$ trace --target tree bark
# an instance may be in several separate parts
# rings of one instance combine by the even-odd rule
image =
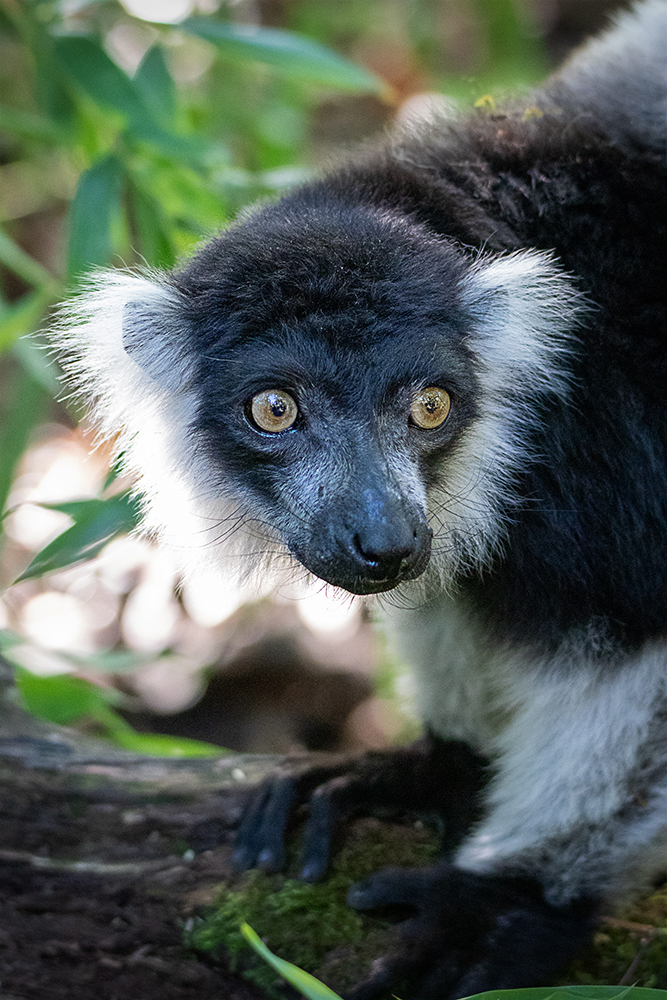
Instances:
[[[162,759],[133,755],[104,742],[35,719],[21,708],[8,665],[0,660],[0,976],[4,996],[22,1000],[102,1000],[135,997],[139,1000],[255,1000],[261,994],[226,969],[224,961],[208,962],[182,948],[183,928],[201,905],[211,900],[215,885],[230,876],[230,843],[247,793],[282,757],[231,754],[220,758]],[[195,829],[217,847],[195,854],[188,846]]]

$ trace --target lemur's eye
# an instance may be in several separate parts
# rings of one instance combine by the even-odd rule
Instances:
[[[251,404],[251,411],[252,419],[257,426],[264,431],[276,433],[289,429],[296,421],[298,414],[297,404],[289,394],[280,390],[266,390],[253,397]]]
[[[411,417],[414,424],[423,429],[431,429],[440,426],[446,419],[450,410],[451,402],[449,394],[443,389],[435,387],[429,387],[420,391],[411,404]]]

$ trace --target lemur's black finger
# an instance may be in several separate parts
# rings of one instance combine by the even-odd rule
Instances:
[[[232,863],[236,871],[242,871],[254,866],[258,854],[259,832],[261,827],[263,811],[271,793],[271,784],[265,780],[254,793],[246,809],[236,837],[235,847],[232,854]]]
[[[294,807],[298,804],[297,791],[298,779],[291,775],[277,777],[270,787],[270,794],[259,819],[255,844],[257,851],[255,866],[270,873],[281,871],[285,863],[285,835]]]
[[[232,861],[237,872],[252,867],[259,867],[268,872],[281,871],[285,863],[285,835],[290,821],[299,806],[305,803],[314,788],[341,770],[341,765],[310,766],[292,771],[279,772],[267,778],[251,799],[238,831]]]
[[[276,872],[283,869],[285,861],[285,833],[294,808],[298,800],[298,776],[286,774],[273,777],[265,782],[260,788],[251,802],[237,835],[236,847],[232,857],[233,864],[238,871],[253,867],[259,867],[268,872]]]
[[[358,810],[358,790],[359,780],[354,776],[340,775],[317,787],[310,799],[310,814],[304,831],[303,848],[303,862],[300,877],[307,881],[317,881],[325,875],[328,866],[333,840],[337,830],[342,823]]]
[[[377,909],[389,906],[410,906],[418,909],[423,905],[425,892],[429,892],[427,880],[429,869],[424,870],[424,880],[419,869],[388,868],[377,873],[364,880],[353,885],[348,891],[347,903],[356,909],[367,910]]]

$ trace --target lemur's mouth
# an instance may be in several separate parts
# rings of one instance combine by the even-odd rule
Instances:
[[[364,574],[347,572],[343,569],[327,571],[322,568],[316,570],[312,567],[307,567],[317,576],[325,582],[359,596],[384,593],[394,589],[403,583],[418,578],[426,570],[430,557],[430,544],[428,550],[420,553],[419,558],[395,573],[381,577]]]

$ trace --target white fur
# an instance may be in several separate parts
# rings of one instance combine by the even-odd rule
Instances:
[[[547,888],[547,899],[555,905],[565,904],[578,896],[603,894],[614,902],[634,893],[667,865],[667,643],[654,643],[619,664],[585,662],[570,651],[535,665],[528,654],[497,653],[493,670],[511,719],[494,740],[498,770],[487,797],[488,816],[460,848],[456,864],[476,872],[515,871],[539,876]]]
[[[243,574],[257,562],[249,555],[273,543],[267,532],[253,523],[251,532],[242,531],[243,509],[229,496],[191,428],[196,413],[197,395],[192,379],[194,359],[190,356],[181,299],[166,276],[156,271],[134,274],[109,271],[95,273],[82,293],[64,305],[50,339],[63,350],[63,366],[82,397],[101,438],[107,439],[122,458],[125,469],[137,476],[136,492],[143,500],[144,530],[154,533],[175,550],[184,569],[218,563],[221,547],[232,568]],[[127,303],[137,303],[155,315],[150,334],[128,353],[123,344],[123,313]]]
[[[494,647],[463,601],[442,595],[411,611],[386,610],[397,647],[413,670],[417,707],[426,725],[443,739],[463,739],[494,761],[495,774],[485,800],[486,816],[460,848],[456,863],[462,868],[482,873],[511,871],[541,878],[551,904],[562,905],[587,892],[616,904],[633,895],[667,868],[667,641],[649,644],[641,652],[621,658],[589,656],[590,637],[568,642],[557,654],[537,658],[526,649]]]
[[[529,250],[492,258],[481,258],[464,281],[463,297],[473,322],[467,344],[475,359],[481,386],[480,415],[466,432],[454,456],[448,457],[438,489],[430,498],[434,536],[432,567],[440,573],[441,583],[446,587],[460,567],[482,568],[503,540],[506,515],[512,511],[514,477],[532,457],[527,434],[536,422],[535,405],[540,398],[555,397],[565,403],[568,396],[568,362],[574,330],[586,304],[550,254]]]
[[[419,717],[427,727],[444,739],[464,740],[481,753],[493,753],[494,742],[506,718],[494,677],[495,661],[493,650],[460,601],[443,594],[420,606],[403,609],[386,606],[384,614],[384,624],[400,657],[411,667],[415,703]]]

